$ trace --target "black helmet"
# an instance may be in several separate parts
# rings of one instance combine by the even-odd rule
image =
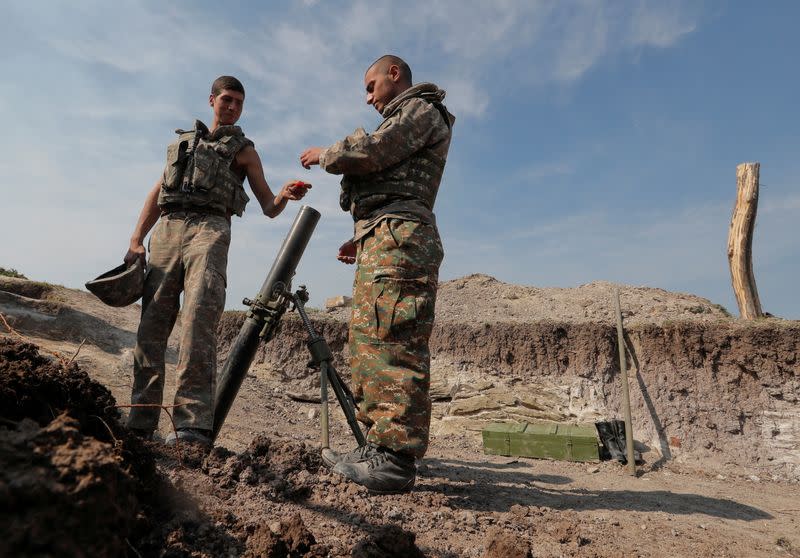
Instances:
[[[137,258],[133,264],[129,267],[124,263],[90,281],[85,284],[86,288],[106,304],[115,307],[121,307],[129,305],[137,301],[142,296],[144,281],[144,271],[141,260]]]

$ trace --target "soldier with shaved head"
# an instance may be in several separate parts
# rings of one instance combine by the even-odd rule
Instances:
[[[416,478],[416,460],[422,458],[428,446],[431,405],[429,396],[430,368],[429,338],[432,328],[439,270],[443,252],[433,209],[451,141],[451,129],[455,119],[442,103],[446,93],[430,82],[413,85],[411,68],[398,56],[384,55],[369,66],[365,74],[366,101],[380,113],[384,120],[372,134],[361,129],[328,147],[310,147],[301,154],[300,163],[306,168],[317,164],[329,173],[344,175],[341,181],[340,206],[354,218],[354,236],[339,248],[338,260],[356,264],[349,343],[354,394],[358,402],[358,419],[368,426],[367,445],[344,454],[323,450],[323,459],[338,473],[378,494],[411,490]]]

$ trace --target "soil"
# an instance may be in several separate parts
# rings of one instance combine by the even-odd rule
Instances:
[[[328,472],[319,459],[318,381],[310,369],[301,323],[289,314],[278,337],[259,351],[215,447],[209,454],[186,444],[174,449],[133,437],[121,426],[129,396],[131,351],[139,309],[108,309],[87,293],[51,286],[42,289],[22,280],[0,279],[0,310],[8,325],[0,344],[0,556],[426,556],[430,557],[621,556],[800,556],[800,514],[793,424],[797,406],[798,323],[772,319],[751,325],[732,318],[708,301],[689,295],[620,286],[629,342],[636,441],[645,461],[634,478],[618,462],[579,463],[484,455],[478,426],[502,417],[591,420],[619,407],[614,318],[607,308],[614,285],[595,283],[571,290],[513,286],[479,274],[442,284],[432,345],[434,414],[431,447],[419,466],[418,486],[408,495],[374,496]],[[326,336],[339,372],[347,379],[346,310],[311,313],[316,328]],[[227,312],[219,331],[219,360],[224,360],[243,315]],[[352,445],[342,414],[333,408],[331,437],[338,450]],[[168,378],[171,383],[177,346],[171,343]],[[158,434],[170,431],[165,416]],[[508,305],[496,314],[498,300]]]

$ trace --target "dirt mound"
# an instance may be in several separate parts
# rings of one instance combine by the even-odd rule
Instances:
[[[135,537],[139,513],[153,491],[154,469],[139,441],[128,437],[118,422],[114,399],[106,389],[92,380],[74,364],[64,366],[41,355],[34,345],[0,338],[0,490],[4,500],[11,503],[1,518],[0,555],[21,556],[46,554],[80,556],[123,555],[127,552],[128,540]]]
[[[68,415],[61,414],[44,427],[29,419],[22,419],[15,430],[0,429],[0,489],[3,501],[9,503],[0,514],[3,534],[0,538],[0,556],[48,555],[63,556],[121,556],[127,551],[126,538],[131,536],[136,518],[137,499],[135,483],[119,452],[113,446],[81,433],[80,424]]]
[[[108,425],[115,423],[119,416],[115,401],[107,388],[93,381],[74,363],[66,367],[51,359],[41,355],[35,345],[0,338],[0,404],[4,417],[12,421],[18,421],[24,418],[32,419],[42,426],[46,425],[58,415],[66,411],[79,422],[80,429],[88,435],[105,440],[109,438]]]
[[[239,482],[252,486],[259,485],[262,495],[274,500],[298,499],[308,494],[311,489],[313,476],[320,470],[321,462],[318,452],[307,447],[305,443],[270,437],[260,433],[251,443],[247,450],[239,454],[235,454],[221,447],[215,447],[203,464],[203,471],[222,488],[234,488]]]
[[[107,389],[92,380],[73,363],[66,366],[41,354],[35,345],[0,338],[0,498],[10,504],[0,508],[0,556],[189,556],[217,556],[216,548],[227,548],[225,535],[210,527],[207,517],[185,504],[157,469],[151,446],[131,435],[120,423],[115,401]],[[192,527],[211,536],[181,536],[192,531]],[[197,552],[199,548],[212,548],[210,553]],[[187,508],[192,519],[185,518]]]
[[[416,535],[395,525],[387,525],[379,528],[376,533],[372,534],[365,540],[358,543],[353,549],[352,558],[424,558],[424,555],[415,544]]]
[[[533,287],[505,283],[487,275],[475,274],[441,283],[437,296],[437,311],[436,318],[438,322],[520,322],[527,323],[548,320],[576,323],[595,322],[613,324],[615,320],[613,297],[614,290],[619,288],[622,313],[628,323],[661,323],[672,320],[711,321],[730,319],[730,315],[725,308],[704,298],[689,294],[671,292],[658,288],[629,286],[603,281],[597,281],[571,288]]]
[[[326,546],[317,544],[314,537],[305,525],[299,513],[296,513],[286,521],[282,521],[270,526],[263,525],[257,528],[247,541],[247,547],[244,558],[323,558],[329,555],[329,550]]]
[[[518,536],[498,529],[495,529],[489,532],[487,538],[489,541],[483,558],[532,558],[532,554],[529,545],[521,542]]]
[[[0,290],[33,299],[46,299],[55,289],[54,285],[47,283],[27,280],[27,279],[7,277],[0,277]]]
[[[0,277],[0,311],[9,325],[23,335],[34,337],[33,341],[42,345],[70,343],[77,345],[85,342],[86,346],[81,352],[81,358],[93,354],[98,358],[104,353],[115,355],[133,346],[141,307],[136,305],[120,308],[109,307],[90,293],[60,286],[14,278]],[[5,327],[0,324],[0,331],[5,331]],[[100,349],[100,355],[93,349]]]

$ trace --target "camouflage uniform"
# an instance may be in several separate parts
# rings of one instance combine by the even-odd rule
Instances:
[[[181,318],[180,350],[176,373],[176,386],[174,420],[178,428],[212,429],[216,373],[216,328],[225,304],[227,258],[231,235],[230,214],[241,214],[248,199],[243,187],[243,179],[230,171],[230,165],[240,149],[251,144],[236,126],[220,127],[211,134],[199,121],[192,132],[177,131],[181,136],[169,148],[158,204],[163,213],[149,240],[149,258],[142,303],[142,312],[134,355],[134,380],[131,400],[132,404],[162,404],[167,341],[177,317],[181,292],[185,294]],[[127,425],[135,429],[154,430],[158,422],[160,410],[156,408],[133,407]]]
[[[362,128],[320,153],[320,166],[329,172],[343,174],[341,205],[354,216],[357,254],[349,343],[354,394],[359,403],[358,418],[369,426],[367,441],[421,459],[428,446],[431,404],[429,396],[430,358],[428,343],[433,325],[439,266],[444,255],[433,212],[433,207],[449,148],[453,118],[442,104],[444,92],[432,84],[419,84],[404,92],[383,108],[384,121],[373,134],[366,134]]]

